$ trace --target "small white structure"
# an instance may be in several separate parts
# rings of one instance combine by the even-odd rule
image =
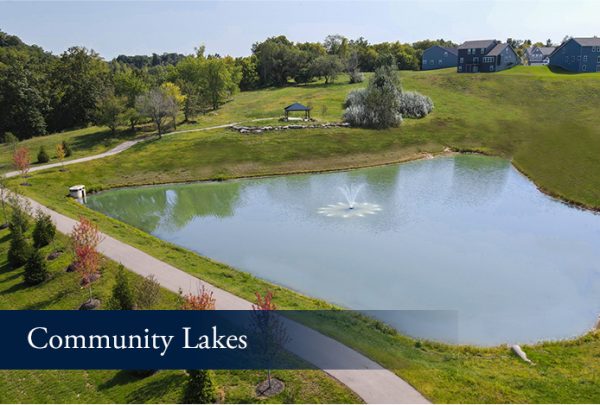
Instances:
[[[70,197],[77,199],[78,201],[82,201],[85,202],[86,197],[86,193],[85,186],[83,185],[77,185],[70,187],[69,190]]]

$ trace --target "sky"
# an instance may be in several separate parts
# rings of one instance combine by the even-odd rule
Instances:
[[[600,0],[476,0],[316,1],[224,1],[68,1],[64,2],[48,1],[29,2],[0,0],[0,30],[18,36],[27,43],[36,44],[55,54],[60,54],[69,47],[77,45],[93,49],[107,59],[123,54],[131,55],[170,52],[189,54],[200,44],[204,44],[208,53],[237,56],[250,55],[252,44],[268,37],[283,34],[294,42],[321,41],[329,34],[341,34],[349,38],[364,37],[372,43],[387,41],[412,42],[423,39],[450,39],[458,43],[466,40],[519,38],[545,42],[549,38],[559,43],[565,35],[580,37],[600,35]]]

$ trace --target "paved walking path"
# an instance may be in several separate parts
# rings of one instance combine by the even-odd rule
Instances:
[[[126,141],[120,144],[108,151],[98,154],[75,159],[66,161],[62,163],[54,163],[30,167],[29,172],[37,171],[68,165],[76,164],[112,156],[120,153],[128,149],[141,142],[154,138],[154,136],[148,136]],[[163,134],[163,137],[179,134],[225,128],[240,124],[239,122],[208,127],[185,130],[175,131]],[[15,177],[21,174],[19,171],[6,172],[5,177]],[[250,120],[250,122],[255,122],[269,120],[274,118],[259,118],[257,119]]]
[[[360,364],[363,369],[353,370],[323,370],[358,394],[366,403],[429,403],[426,399],[409,384],[388,370],[354,350],[337,341],[304,326],[291,321],[290,327],[303,329],[302,333],[313,336],[312,342],[318,342],[308,350],[301,350],[295,353],[318,368],[320,364],[332,364],[326,360],[334,356],[350,361],[352,365]],[[163,287],[174,292],[195,293],[203,285],[214,294],[217,309],[228,310],[251,310],[252,303],[205,282],[166,263],[157,259],[142,251],[107,235],[103,234],[103,239],[99,246],[99,251],[107,257],[122,264],[128,269],[142,276],[153,275]],[[25,198],[31,203],[33,210],[39,209],[51,216],[59,232],[66,234],[70,233],[77,221],[56,212],[29,198]]]

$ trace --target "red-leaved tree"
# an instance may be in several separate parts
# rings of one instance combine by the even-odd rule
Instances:
[[[92,299],[92,290],[91,285],[100,267],[100,253],[96,250],[102,239],[101,235],[96,224],[82,216],[79,221],[74,227],[70,235],[71,245],[75,259],[73,264],[76,270],[79,274],[81,278],[81,285],[89,288],[90,300]]]
[[[182,310],[215,310],[216,299],[214,297],[212,291],[208,292],[203,284],[200,290],[195,294],[189,293],[183,297]]]
[[[22,177],[26,177],[29,170],[30,164],[30,159],[29,150],[25,147],[19,147],[14,151],[13,156],[13,163],[16,169],[21,172]]]

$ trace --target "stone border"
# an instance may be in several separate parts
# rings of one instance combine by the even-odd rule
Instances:
[[[321,129],[343,127],[350,127],[350,123],[340,122],[335,123],[311,124],[293,124],[277,126],[250,126],[232,125],[230,128],[233,130],[243,134],[257,134],[270,131],[281,131],[293,129]]]

